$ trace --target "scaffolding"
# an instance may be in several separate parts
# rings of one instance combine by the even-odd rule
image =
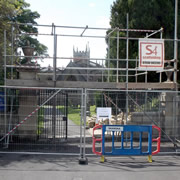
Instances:
[[[178,105],[176,98],[178,97],[177,74],[177,42],[179,41],[176,35],[175,39],[164,39],[164,42],[174,42],[174,56],[169,60],[164,60],[164,64],[171,65],[159,71],[155,70],[154,72],[159,75],[158,80],[154,83],[148,81],[148,71],[139,69],[138,66],[138,57],[134,59],[129,59],[130,49],[130,41],[137,43],[140,38],[149,38],[154,36],[158,39],[163,39],[163,28],[156,30],[128,29],[128,16],[127,14],[127,25],[126,29],[114,28],[114,29],[90,27],[60,26],[54,24],[50,25],[30,24],[23,24],[11,23],[12,27],[12,32],[11,53],[7,52],[7,39],[6,31],[4,31],[4,86],[0,86],[4,89],[5,98],[7,96],[7,88],[30,88],[35,89],[54,88],[54,90],[59,89],[68,90],[79,90],[81,93],[81,113],[80,136],[80,161],[86,161],[86,117],[88,100],[92,91],[107,92],[117,92],[125,91],[125,105],[126,123],[128,122],[129,106],[129,101],[133,102],[129,95],[132,91],[136,91],[138,93],[143,92],[145,101],[147,105],[148,93],[154,92],[159,94],[161,92],[175,94],[173,102],[174,109],[177,109]],[[78,58],[78,62],[85,61],[84,66],[80,63],[76,63],[77,66],[57,67],[57,62],[62,60],[77,61],[76,57],[68,57],[58,56],[58,51],[57,47],[58,41],[61,37],[71,38],[102,39],[107,42],[107,58]],[[53,56],[45,56],[23,55],[14,52],[14,40],[22,35],[35,36],[52,36]],[[51,72],[45,73],[43,72],[43,68],[36,64],[22,64],[17,60],[24,58],[31,60],[44,59],[51,59],[53,62],[53,67]],[[50,33],[28,33],[14,34],[14,26],[33,26],[47,28]],[[20,72],[27,72],[34,72],[33,78],[27,79],[20,78],[16,75]],[[125,42],[126,57],[120,59],[120,40]],[[116,44],[116,58],[110,58],[111,53],[110,50],[111,49],[110,45],[112,41]],[[12,130],[5,128],[4,136],[0,139],[6,139],[19,125],[16,125],[14,130]],[[62,29],[69,30],[78,30],[77,34],[60,33]],[[116,106],[116,112],[117,110],[117,101],[115,104],[109,95],[105,95],[105,99]],[[71,78],[68,82],[66,77],[64,80],[60,78],[64,76],[69,77],[74,75],[77,79],[74,81]],[[174,112],[174,130],[178,120],[177,112]],[[105,35],[94,35],[97,32],[104,31],[109,32]],[[6,112],[7,97],[4,100],[4,115]],[[5,115],[4,126],[7,127],[7,116]],[[143,76],[144,81],[139,82],[137,78]],[[175,139],[172,139],[168,134],[168,138],[176,145]],[[133,33],[139,33],[140,37],[132,36]],[[165,81],[165,73],[168,74],[168,81]],[[85,79],[77,81],[79,75]],[[10,75],[7,76],[7,69],[10,70]],[[172,73],[173,75],[173,81],[170,81]],[[122,37],[120,32],[124,32]],[[95,33],[87,34],[92,31]],[[120,67],[123,62],[124,66]],[[140,105],[136,104],[140,109]],[[114,65],[112,68],[112,61]]]
[[[67,74],[58,73],[58,69],[66,69],[72,72],[75,70],[81,71],[87,74],[82,74],[88,76],[91,71],[95,71],[95,74],[89,76],[96,76],[101,77],[98,81],[105,82],[114,82],[119,83],[124,82],[126,85],[126,89],[128,89],[128,83],[134,83],[134,87],[131,89],[136,89],[137,84],[139,76],[144,76],[144,84],[148,84],[148,71],[143,71],[138,68],[138,59],[129,59],[129,41],[136,41],[136,42],[140,39],[136,37],[130,37],[129,32],[144,33],[144,38],[148,38],[158,34],[160,34],[159,38],[162,39],[163,35],[163,27],[158,30],[148,30],[128,29],[128,16],[127,19],[127,29],[113,28],[115,29],[95,28],[86,26],[86,27],[61,26],[51,25],[43,25],[21,24],[17,25],[26,26],[51,27],[52,32],[48,34],[38,33],[28,33],[16,34],[16,37],[24,35],[33,36],[49,36],[53,37],[53,56],[44,57],[42,56],[30,56],[26,55],[24,56],[13,53],[14,42],[11,41],[12,46],[12,50],[11,54],[7,54],[6,49],[6,32],[4,32],[4,46],[5,50],[4,57],[4,71],[5,73],[7,68],[10,68],[11,74],[9,79],[14,79],[13,74],[13,69],[21,68],[34,69],[39,68],[39,66],[25,66],[16,63],[16,58],[23,58],[23,57],[37,60],[38,59],[53,59],[53,72],[51,73],[53,82],[54,82],[54,87],[56,87],[57,78],[57,74],[63,76],[67,76]],[[57,37],[66,37],[79,38],[77,37],[86,38],[102,38],[107,41],[108,48],[107,54],[107,58],[83,58],[83,60],[94,62],[94,66],[87,63],[86,67],[77,66],[75,67],[57,67],[57,62],[63,60],[77,60],[73,57],[57,57]],[[163,70],[154,72],[159,73],[159,81],[157,81],[156,87],[159,86],[159,89],[169,89],[169,87],[172,89],[176,88],[177,82],[177,63],[176,56],[170,60],[163,61],[167,64],[173,64],[173,66],[169,66]],[[162,72],[173,73],[173,84],[162,84]],[[57,29],[77,29],[82,31],[79,35],[69,34],[60,34],[56,33]],[[119,43],[121,40],[126,41],[126,58],[119,58]],[[115,59],[110,58],[110,42],[116,40],[117,51],[116,52],[117,56]],[[88,30],[99,31],[105,31],[110,32],[105,36],[85,35],[86,31],[88,34]],[[120,32],[125,32],[126,36],[121,38]],[[173,39],[165,39],[165,42],[169,42],[173,41]],[[5,74],[4,81],[6,86],[7,79]],[[11,63],[7,63],[7,58],[11,59]],[[111,67],[112,63],[116,64],[116,67]],[[100,67],[96,67],[96,63],[97,61]],[[119,67],[123,63],[126,65],[123,67]],[[131,82],[129,82],[129,77],[131,77]],[[89,81],[90,77],[86,79]],[[12,38],[12,41],[15,39]],[[12,33],[13,38],[14,36]],[[78,59],[81,60],[81,58]]]

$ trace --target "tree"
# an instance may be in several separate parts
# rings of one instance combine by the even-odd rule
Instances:
[[[120,28],[126,28],[126,14],[129,13],[129,29],[148,29],[157,30],[163,27],[164,30],[163,35],[163,39],[174,39],[174,0],[150,0],[148,1],[144,0],[138,1],[140,0],[116,0],[111,7],[111,17],[110,22],[111,28],[119,27]],[[129,46],[130,51],[129,52],[129,58],[135,59],[138,55],[138,43],[134,41],[130,41]],[[165,59],[173,59],[173,41],[169,42],[165,41]],[[126,50],[125,41],[120,40],[119,49],[119,58],[126,58]],[[110,45],[110,58],[116,58],[116,39],[112,39]],[[154,73],[148,73],[149,81],[157,81],[158,74]],[[131,37],[145,37],[145,33],[136,33],[130,32],[129,35]],[[120,36],[125,36],[125,33],[120,32]],[[116,37],[116,31],[111,35]],[[119,65],[121,67],[125,65],[121,62]],[[155,38],[159,37],[159,35],[154,35]],[[116,66],[114,62],[110,63]],[[178,36],[180,33],[180,31],[178,31]],[[180,20],[178,23],[180,26]]]
[[[8,45],[10,44],[11,40],[11,25],[7,22],[11,21],[11,19],[19,13],[19,9],[21,5],[20,2],[19,2],[15,0],[14,1],[10,0],[1,0],[0,3],[0,41],[0,68],[0,84],[3,84],[3,79],[4,75],[3,68],[3,62],[4,44],[4,30],[6,30],[6,41],[7,45]],[[7,46],[7,52],[9,52],[11,51],[11,47]]]
[[[6,30],[6,35],[7,53],[11,55],[11,46],[10,48],[11,42],[11,24],[8,22],[21,23],[28,23],[37,24],[36,19],[40,17],[39,13],[35,11],[34,12],[27,8],[31,6],[23,0],[1,0],[0,3],[0,40],[1,38],[0,47],[0,63],[2,68],[3,60],[3,53],[4,49],[3,44],[4,34],[4,30]],[[16,44],[14,44],[14,51],[16,51],[18,47],[22,47],[28,40],[32,46],[34,46],[35,50],[35,54],[33,54],[38,56],[42,55],[46,55],[47,51],[47,47],[39,42],[36,38],[31,37],[27,35],[22,35],[15,39]],[[20,33],[18,34],[27,33],[37,33],[38,29],[35,27],[27,25],[16,25],[14,31],[14,33]],[[3,79],[3,73],[1,68],[0,76],[1,74],[1,79]],[[2,80],[0,83],[2,84]]]
[[[0,36],[2,40],[3,38],[3,31],[6,30],[7,32],[7,39],[8,43],[7,44],[11,42],[11,36],[10,38],[11,32],[11,27],[10,22],[18,23],[22,23],[37,24],[36,19],[40,17],[39,13],[35,11],[34,12],[27,8],[31,6],[23,0],[1,0],[0,3],[0,28],[1,26],[0,32]],[[36,55],[42,55],[46,53],[47,53],[47,47],[39,42],[36,38],[33,38],[27,35],[21,35],[19,39],[15,39],[18,41],[17,45],[20,46],[24,46],[27,40],[31,42],[29,43],[32,44],[35,48]],[[15,32],[22,33],[38,33],[38,29],[37,28],[30,25],[18,25],[13,27],[15,27]],[[2,43],[0,49],[1,56],[2,58],[3,47]]]
[[[19,25],[18,27],[19,33],[38,33],[38,29],[35,27],[31,25],[28,25],[29,24],[37,24],[36,21],[36,19],[40,17],[40,15],[39,13],[35,11],[33,13],[30,9],[24,8],[22,7],[22,12],[15,17],[14,17],[12,21],[15,22],[27,24],[27,25]],[[47,47],[39,42],[36,38],[34,38],[29,35],[25,34],[26,35],[22,34],[18,40],[17,46],[18,45],[20,47],[26,46],[28,41],[30,44],[30,45],[34,47],[34,55],[36,56],[47,55]],[[29,4],[26,3],[26,7],[29,7]]]

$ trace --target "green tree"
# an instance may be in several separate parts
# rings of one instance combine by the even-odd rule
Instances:
[[[20,2],[19,2],[15,0],[14,1],[10,0],[1,0],[0,3],[0,84],[3,84],[3,79],[4,75],[3,68],[3,62],[4,44],[4,30],[6,30],[6,40],[7,46],[8,44],[9,45],[11,41],[11,25],[9,23],[13,17],[17,16],[17,14],[21,12],[19,10],[21,6]],[[9,46],[8,46],[7,47],[7,53],[9,53],[11,49]]]
[[[39,13],[35,11],[33,12],[29,9],[22,8],[22,13],[19,14],[15,17],[14,17],[13,21],[20,23],[24,23],[28,25],[20,25],[19,28],[20,33],[38,33],[38,29],[35,27],[27,24],[37,24],[36,21],[40,16],[40,14]],[[35,49],[34,55],[36,56],[45,55],[47,54],[47,47],[39,42],[36,38],[32,38],[31,36],[26,35],[22,35],[19,40],[19,44],[17,45],[21,46],[19,47],[26,46],[27,41],[31,42],[30,43]],[[29,5],[28,6],[29,8]]]
[[[163,27],[164,31],[163,32],[163,39],[174,39],[174,13],[175,15],[174,8],[174,0],[147,0],[149,1],[143,0],[116,0],[111,7],[111,17],[110,22],[111,28],[119,27],[125,29],[126,27],[126,18],[127,12],[129,15],[129,29],[142,29],[157,30]],[[135,59],[138,55],[138,41],[129,41],[129,58]],[[165,41],[165,59],[173,59],[173,42]],[[126,44],[125,40],[120,40],[119,49],[119,58],[126,58]],[[116,48],[117,46],[116,39],[111,39],[109,53],[110,51],[110,58],[116,58]],[[148,72],[149,81],[158,81],[158,74]],[[128,36],[133,37],[143,38],[147,34],[141,33],[130,32]],[[126,36],[126,33],[120,32],[119,36]],[[120,68],[126,65],[123,63],[119,63]],[[152,37],[154,38],[160,38],[159,34]],[[114,32],[111,37],[118,35]],[[117,67],[115,63],[111,62],[115,67]],[[133,67],[133,63],[129,65]],[[178,31],[178,36],[180,33],[180,31]],[[180,20],[178,26],[180,25]]]
[[[28,41],[30,44],[30,45],[34,47],[34,55],[36,56],[47,55],[47,47],[39,42],[37,39],[38,38],[34,38],[29,35],[25,34],[25,36],[23,33],[38,33],[38,29],[30,24],[37,24],[36,21],[40,16],[40,15],[38,12],[34,11],[33,12],[29,9],[26,8],[30,6],[30,5],[24,2],[25,3],[25,7],[22,6],[21,9],[21,14],[20,12],[17,16],[13,17],[12,21],[14,22],[28,24],[26,25],[19,25],[18,28],[19,33],[22,33],[22,34],[18,40],[17,43],[18,41],[17,45],[20,47],[26,46]]]
[[[40,16],[40,14],[39,13],[35,11],[31,11],[31,10],[27,8],[31,6],[23,0],[1,0],[0,3],[0,36],[3,41],[3,34],[5,29],[7,32],[7,43],[8,45],[11,41],[11,26],[10,22],[18,23],[37,24],[36,21]],[[33,38],[27,35],[21,35],[19,39],[15,39],[18,41],[17,45],[20,46],[25,46],[26,41],[28,40],[35,48],[35,55],[42,55],[46,53],[47,53],[47,47],[39,42],[36,38]],[[20,33],[38,33],[38,29],[37,28],[30,25],[15,25],[15,30],[13,31]],[[1,56],[2,58],[3,48],[3,44],[1,40],[0,49]]]
[[[27,9],[31,6],[23,0],[0,0],[0,40],[1,38],[0,45],[0,66],[1,64],[0,74],[1,78],[0,83],[1,85],[3,82],[3,72],[2,67],[3,61],[4,43],[3,45],[4,39],[4,30],[6,30],[6,40],[7,54],[11,54],[11,33],[12,27],[10,23],[10,22],[19,23],[26,23],[37,24],[36,19],[40,17],[39,13],[35,11],[31,11],[30,9]],[[27,35],[23,35],[23,32],[24,33],[38,33],[38,29],[37,28],[30,25],[15,25],[13,30],[15,35],[17,33],[22,35],[17,37],[14,40],[15,44],[14,45],[14,50],[12,51],[16,51],[18,47],[21,47],[25,45],[28,40],[30,43],[35,49],[34,55],[40,56],[41,55],[46,55],[47,51],[47,47],[39,42],[36,38]]]
[[[0,3],[0,39],[1,39],[0,46],[0,53],[1,63],[2,61],[3,50],[4,30],[6,30],[6,34],[7,40],[6,38],[7,42],[6,43],[7,45],[11,43],[11,26],[10,22],[15,22],[13,21],[19,22],[23,21],[19,18],[21,17],[25,17],[23,15],[26,10],[25,8],[29,7],[30,5],[23,0],[1,0]],[[18,31],[22,31],[21,28],[17,28],[19,29],[15,29],[15,31],[20,30]],[[7,51],[10,49],[8,45],[7,47]]]

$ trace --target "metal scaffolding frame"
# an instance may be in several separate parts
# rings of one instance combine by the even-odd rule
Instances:
[[[16,34],[16,36],[27,35],[37,35],[35,36],[42,35],[46,35],[52,36],[54,37],[53,44],[54,54],[53,52],[53,57],[31,56],[26,56],[16,55],[15,56],[13,52],[10,52],[13,54],[10,55],[6,53],[6,48],[4,47],[5,49],[4,56],[4,60],[5,62],[7,57],[11,57],[11,65],[7,65],[4,61],[4,69],[5,71],[6,67],[11,68],[11,76],[13,72],[13,68],[21,67],[23,66],[14,65],[13,60],[14,62],[14,58],[20,58],[24,57],[28,58],[33,58],[37,59],[40,58],[44,59],[48,58],[49,59],[53,59],[53,75],[54,87],[56,83],[56,78],[57,60],[63,60],[61,59],[68,60],[73,60],[76,58],[68,57],[57,57],[57,38],[58,36],[67,37],[71,37],[94,38],[102,38],[107,39],[108,44],[108,48],[107,57],[109,58],[82,58],[85,60],[102,61],[102,63],[107,60],[108,64],[107,62],[108,67],[106,67],[102,66],[101,68],[83,67],[85,68],[77,67],[76,68],[77,69],[94,70],[101,70],[104,75],[103,71],[108,71],[107,79],[109,83],[109,73],[112,69],[112,71],[116,71],[116,81],[118,84],[119,71],[125,71],[126,73],[126,82],[127,84],[129,74],[128,71],[132,71],[136,72],[138,71],[142,72],[142,70],[139,70],[137,67],[133,68],[128,68],[128,66],[129,62],[133,62],[133,61],[137,62],[137,59],[129,59],[128,55],[129,51],[129,41],[132,40],[139,40],[139,38],[131,37],[129,37],[128,33],[131,32],[135,32],[146,33],[144,38],[148,38],[158,33],[160,33],[160,38],[162,38],[163,28],[161,28],[158,30],[151,30],[133,29],[129,29],[128,26],[128,14],[127,17],[127,28],[125,29],[116,28],[112,29],[108,28],[97,28],[85,26],[86,27],[66,26],[59,26],[52,23],[52,25],[42,25],[38,24],[22,23],[16,24],[18,23],[11,23],[12,25],[12,44],[11,51],[14,51],[13,50],[13,36],[14,38],[13,31],[13,25],[19,26],[20,25],[43,27],[51,27],[51,33],[47,34],[39,33],[26,33]],[[174,59],[170,60],[165,60],[165,62],[173,62],[175,66],[171,69],[169,69],[156,73],[160,73],[160,77],[159,80],[160,84],[162,82],[162,78],[161,73],[169,71],[174,72],[174,83],[177,84],[177,58],[175,55],[178,54],[174,51]],[[109,47],[111,39],[117,39],[117,58],[112,60],[109,56]],[[73,29],[82,29],[82,33],[78,35],[70,34],[60,34],[56,33],[56,28]],[[119,58],[119,41],[121,40],[126,40],[126,57],[125,59]],[[104,31],[111,31],[105,36],[96,36],[84,35],[84,33],[89,30]],[[140,73],[135,73],[135,75],[133,76],[145,75],[145,82],[147,82],[147,70],[146,72]],[[119,62],[122,61],[126,62],[126,68],[119,68]],[[116,61],[116,68],[110,68],[110,61]],[[179,41],[176,37],[175,39],[177,40],[171,39],[163,39],[166,41],[172,41],[177,42],[173,44],[175,45]],[[121,37],[119,36],[119,32],[126,32],[126,37]],[[4,32],[4,46],[6,46],[5,44],[6,40],[6,32]],[[115,31],[117,35],[118,36],[111,36]],[[67,67],[66,69],[76,69],[72,67],[71,67]],[[152,33],[148,35],[147,34],[147,33]],[[173,49],[177,49],[176,47]],[[26,68],[28,68],[27,65]],[[13,76],[10,77],[13,78]],[[3,78],[6,79],[6,77]]]
[[[8,87],[6,81],[7,83],[6,69],[11,67],[11,79],[13,79],[13,68],[24,68],[23,65],[14,65],[14,58],[28,57],[33,58],[46,58],[48,57],[34,56],[28,56],[14,55],[13,50],[13,40],[14,38],[13,25],[19,26],[20,25],[32,26],[43,27],[47,27],[51,28],[51,33],[47,34],[43,33],[25,33],[15,35],[20,36],[25,34],[28,35],[44,35],[53,37],[53,56],[48,58],[53,60],[53,73],[50,73],[53,75],[53,79],[54,84],[52,88],[55,89],[59,89],[57,86],[57,74],[58,76],[57,67],[57,60],[66,59],[71,60],[76,58],[68,57],[57,57],[57,37],[72,37],[77,38],[75,37],[88,38],[102,38],[107,39],[108,49],[107,58],[84,58],[82,59],[89,60],[103,61],[102,62],[106,61],[108,67],[103,66],[99,67],[68,67],[65,69],[92,70],[102,70],[102,80],[104,83],[103,78],[104,71],[107,71],[107,82],[110,83],[110,71],[116,71],[115,78],[116,76],[116,83],[120,83],[119,80],[119,71],[125,71],[126,73],[124,76],[126,80],[125,82],[126,86],[125,85],[126,97],[126,114],[128,114],[128,92],[130,92],[128,85],[129,83],[128,77],[133,76],[135,77],[135,81],[137,84],[137,76],[144,75],[145,77],[145,83],[147,83],[147,71],[142,71],[137,68],[137,59],[129,59],[129,40],[139,40],[139,38],[133,37],[129,37],[129,32],[135,32],[146,33],[144,37],[148,38],[160,32],[160,39],[162,39],[163,28],[156,30],[129,29],[129,25],[128,14],[127,15],[127,25],[126,29],[114,28],[115,29],[103,28],[98,28],[86,26],[85,27],[67,26],[59,26],[54,24],[50,25],[30,24],[31,23],[22,24],[12,23],[12,44],[11,55],[7,53],[6,46],[6,31],[4,31],[4,81],[5,95],[7,94],[6,89]],[[85,132],[86,124],[86,109],[87,91],[96,90],[94,89],[80,88],[82,93],[81,100],[81,111],[80,146],[80,161],[85,162],[87,161],[86,156],[85,147],[86,149],[86,136]],[[174,41],[174,59],[169,60],[165,60],[165,62],[173,62],[175,66],[171,69],[160,71],[155,72],[160,74],[159,83],[163,82],[162,81],[162,72],[169,71],[174,72],[174,76],[173,80],[176,86],[173,92],[177,91],[177,44],[179,40],[177,38],[177,25],[175,31],[175,39],[165,39],[165,41]],[[110,41],[114,38],[117,42],[117,59],[111,59],[109,49],[110,51]],[[57,28],[72,29],[79,29],[83,31],[79,35],[75,34],[60,34],[56,33]],[[126,58],[124,59],[119,58],[119,40],[126,40]],[[106,36],[100,36],[84,35],[88,30],[103,31],[110,31]],[[119,61],[126,61],[126,68],[119,68]],[[130,60],[136,62],[136,68],[129,68],[129,64]],[[110,61],[116,61],[116,67],[112,68],[110,66]],[[126,37],[120,37],[119,34],[121,32],[126,32]],[[11,65],[7,64],[7,57],[11,59]],[[133,75],[129,74],[130,70],[136,73]],[[111,89],[111,91],[122,91],[119,89]],[[5,117],[5,127],[7,123],[6,116]],[[112,36],[113,33],[116,33],[116,36]],[[27,68],[31,68],[31,66],[25,66]],[[38,68],[40,67],[33,66],[33,68]],[[155,90],[153,91],[157,92],[160,90]],[[101,90],[106,91],[106,88]],[[5,99],[5,105],[6,103],[6,97]],[[12,86],[8,86],[12,88]]]

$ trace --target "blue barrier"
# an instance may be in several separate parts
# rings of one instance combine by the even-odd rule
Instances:
[[[157,154],[160,150],[160,138],[161,132],[159,127],[150,125],[140,125],[142,126],[134,125],[98,125],[93,128],[93,152],[98,155],[104,156],[105,155],[148,155],[148,158],[149,162],[152,162],[151,155]],[[105,150],[105,133],[107,132],[111,132],[112,136],[112,147],[110,152]],[[147,151],[143,151],[142,147],[143,133],[147,133],[148,137],[148,141],[147,145],[148,147]],[[115,147],[114,143],[116,142],[114,140],[115,136],[115,132],[117,132],[121,134],[120,136],[121,140],[121,146],[119,147]],[[137,133],[139,133],[139,145],[138,147],[134,147],[133,144],[133,139],[135,131]],[[158,138],[154,139],[152,137],[152,129],[154,129],[158,130],[159,134]],[[94,133],[97,129],[101,129],[102,133],[101,136],[101,138],[96,138]],[[98,152],[97,153],[95,145],[97,141],[98,142],[102,144],[101,147],[101,151]],[[157,142],[157,150],[152,152],[152,142]],[[127,141],[131,142],[129,147],[125,147],[123,143]],[[128,133],[126,132],[130,133],[130,139],[127,139],[127,137],[125,137],[125,133]]]

